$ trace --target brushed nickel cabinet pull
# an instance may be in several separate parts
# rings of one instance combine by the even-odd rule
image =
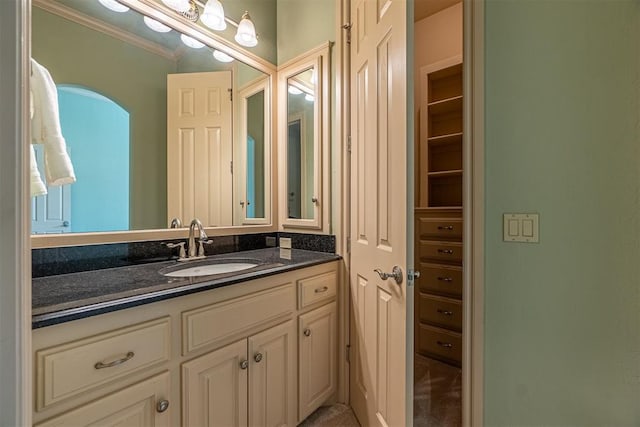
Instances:
[[[451,231],[455,228],[454,227],[450,225],[448,226],[437,226],[438,230],[446,230]]]
[[[101,361],[96,363],[94,366],[95,369],[101,369],[113,367],[117,366],[128,361],[134,357],[135,356],[134,352],[131,352],[131,351],[127,353],[125,357],[121,358],[109,363],[105,363]]]
[[[323,288],[318,288],[313,292],[318,293],[322,293],[328,291],[328,287],[326,286],[321,287]]]
[[[453,280],[454,279],[450,277],[446,277],[440,276],[436,278],[438,279],[436,280],[447,282],[452,282]]]
[[[451,311],[439,309],[437,309],[437,312],[444,315],[448,316],[452,316],[453,314],[453,312]]]
[[[451,255],[455,252],[454,251],[450,249],[438,249],[438,253],[444,254]]]
[[[244,360],[240,362],[240,367],[242,370],[246,370],[247,369],[249,364],[247,360]]]
[[[303,334],[307,337],[309,337],[311,334],[311,330],[308,328],[304,330]]]
[[[158,413],[162,413],[166,411],[168,409],[169,405],[169,401],[167,400],[162,400],[157,403],[156,409]]]
[[[258,363],[263,359],[263,355],[259,352],[255,354],[254,357],[255,362]]]
[[[445,348],[450,349],[454,346],[450,343],[439,341],[437,341],[437,344],[442,347]]]

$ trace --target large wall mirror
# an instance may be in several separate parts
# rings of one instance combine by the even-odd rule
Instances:
[[[275,67],[260,58],[248,60],[245,50],[235,52],[228,44],[202,43],[188,27],[180,28],[179,16],[162,19],[162,8],[150,3],[131,1],[121,3],[143,5],[156,20],[151,20],[133,7],[126,13],[114,13],[96,0],[34,0],[32,11],[32,58],[50,72],[57,88],[61,127],[77,180],[71,185],[48,187],[48,195],[32,197],[32,227],[36,244],[39,236],[56,245],[52,235],[60,235],[69,242],[68,236],[77,233],[125,233],[110,240],[127,240],[127,232],[147,230],[165,230],[172,226],[185,227],[196,216],[208,227],[272,226],[272,163],[271,88]],[[35,156],[42,176],[46,176],[43,149],[35,144]]]
[[[278,70],[279,92],[279,128],[280,190],[284,195],[280,200],[280,221],[283,229],[292,228],[323,229],[323,220],[328,214],[328,201],[329,123],[328,111],[329,103],[329,42],[291,61]]]

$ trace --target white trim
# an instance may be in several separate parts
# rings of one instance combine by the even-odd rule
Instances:
[[[9,1],[0,2],[0,55],[3,59],[0,65],[1,83],[0,96],[5,106],[0,114],[0,128],[2,132],[0,164],[0,197],[3,201],[0,213],[0,236],[2,243],[0,250],[0,315],[0,380],[2,384],[0,391],[0,410],[3,425],[31,426],[32,397],[31,326],[31,258],[29,240],[29,157],[27,153],[29,138],[29,107],[28,103],[30,42],[30,0]]]
[[[165,47],[159,44],[145,39],[133,33],[127,31],[75,10],[62,4],[48,0],[32,0],[34,6],[75,23],[107,35],[173,61],[178,60],[178,54],[172,50]]]
[[[485,0],[464,0],[463,13],[464,98],[463,171],[463,220],[464,226],[463,239],[465,243],[463,251],[463,291],[464,299],[463,330],[467,331],[463,336],[463,397],[463,426],[483,426],[484,384],[484,251],[484,1]]]

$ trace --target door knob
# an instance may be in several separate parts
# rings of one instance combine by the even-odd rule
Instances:
[[[402,269],[398,266],[394,266],[392,272],[390,273],[383,272],[382,270],[378,269],[373,270],[379,275],[379,277],[383,280],[387,280],[391,278],[393,278],[395,282],[399,285],[402,284],[403,280],[403,273]]]

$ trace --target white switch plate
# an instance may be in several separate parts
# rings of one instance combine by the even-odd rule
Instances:
[[[539,243],[539,214],[535,213],[518,214],[512,213],[505,213],[503,216],[503,240],[506,242],[518,242]]]

